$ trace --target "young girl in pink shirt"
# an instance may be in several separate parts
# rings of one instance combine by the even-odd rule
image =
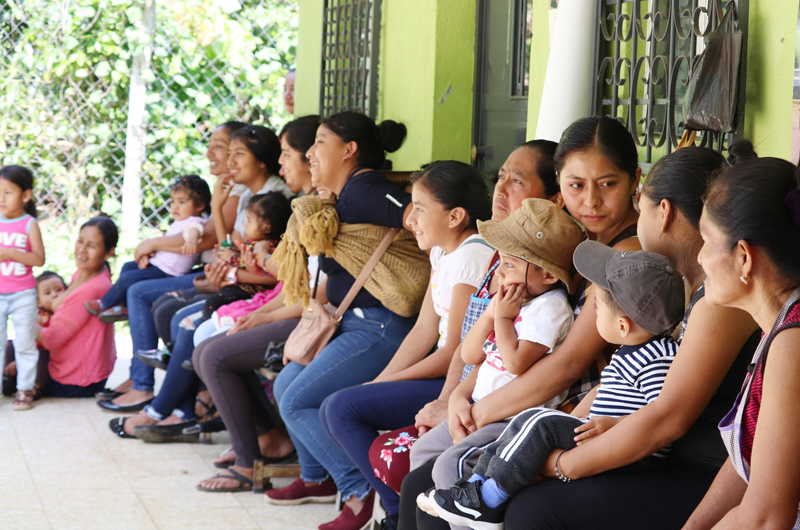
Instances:
[[[38,313],[36,283],[32,270],[32,266],[42,266],[46,258],[40,230],[36,218],[36,210],[32,191],[34,179],[30,170],[21,166],[10,165],[0,169],[0,338],[2,345],[0,351],[4,351],[7,338],[7,321],[9,317],[13,320],[15,335],[13,339],[17,372],[17,390],[13,406],[14,410],[27,410],[32,408],[38,358],[35,335],[35,324]]]

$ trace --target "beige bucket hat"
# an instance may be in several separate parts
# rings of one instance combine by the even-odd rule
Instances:
[[[523,201],[521,206],[503,221],[478,221],[478,229],[481,236],[493,247],[500,251],[543,268],[564,282],[570,294],[574,294],[578,281],[573,264],[573,254],[577,246],[585,239],[586,235],[582,228],[561,208],[550,200],[530,198]]]

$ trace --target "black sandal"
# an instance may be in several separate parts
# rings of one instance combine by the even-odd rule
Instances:
[[[196,397],[196,402],[200,403],[206,410],[205,414],[201,415],[201,420],[210,420],[217,411],[217,407],[213,403],[209,404],[198,397]]]
[[[207,488],[200,485],[196,486],[198,490],[208,492],[234,492],[251,491],[253,488],[253,481],[234,470],[234,469],[229,468],[217,474],[210,478],[213,479],[220,478],[238,480],[238,485],[231,488]]]
[[[131,417],[121,417],[110,420],[109,425],[110,429],[121,438],[130,438],[134,440],[135,436],[134,436],[125,432],[124,428],[124,424],[126,420]]]

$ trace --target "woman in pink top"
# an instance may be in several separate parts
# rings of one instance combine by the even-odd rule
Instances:
[[[118,228],[109,218],[95,217],[82,225],[75,247],[75,259],[77,269],[67,290],[53,302],[54,313],[47,328],[39,330],[40,341],[50,354],[48,382],[44,394],[57,397],[91,397],[98,391],[103,389],[107,378],[112,371],[116,356],[113,325],[102,323],[83,309],[84,301],[100,299],[112,285],[107,260],[113,255],[118,239]]]

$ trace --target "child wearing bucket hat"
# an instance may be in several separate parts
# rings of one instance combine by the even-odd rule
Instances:
[[[411,451],[412,468],[436,455],[433,478],[437,488],[452,485],[453,469],[462,470],[465,462],[475,449],[493,442],[507,426],[505,422],[491,423],[474,432],[464,426],[470,424],[472,406],[487,395],[502,387],[560,346],[572,326],[574,314],[567,298],[568,292],[575,291],[576,279],[571,257],[575,249],[585,237],[583,230],[568,214],[550,200],[528,199],[504,221],[478,222],[479,232],[486,241],[499,251],[501,260],[496,272],[501,284],[488,307],[466,335],[461,348],[462,357],[466,363],[480,366],[458,385],[449,398],[449,420],[441,423],[419,439]],[[551,408],[558,406],[566,396],[566,392],[542,405]]]
[[[598,242],[586,241],[577,246],[574,256],[576,269],[594,285],[597,308],[597,325],[600,335],[610,343],[621,345],[602,374],[601,382],[571,414],[544,408],[532,408],[516,416],[497,440],[486,448],[468,480],[462,479],[452,487],[431,492],[427,506],[437,515],[454,524],[485,530],[501,530],[508,499],[533,483],[553,449],[563,449],[562,453],[612,427],[618,419],[634,412],[657,398],[679,345],[669,335],[684,313],[684,291],[682,278],[666,257],[642,251],[620,252]],[[667,447],[639,462],[646,466],[660,465],[667,453]],[[560,481],[571,481],[559,468],[557,457],[554,470]],[[580,417],[588,412],[588,418]]]

